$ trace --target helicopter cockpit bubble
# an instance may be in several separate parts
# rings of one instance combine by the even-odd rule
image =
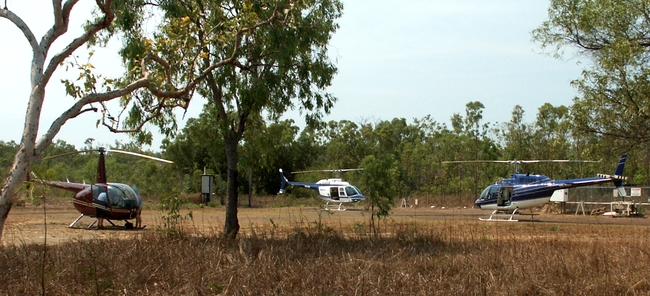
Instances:
[[[118,183],[109,183],[107,187],[94,185],[92,187],[93,199],[96,200],[109,203],[111,207],[123,208],[140,207],[141,205],[141,201],[135,191],[129,186],[124,184]],[[106,201],[99,198],[102,193],[108,193],[108,200]]]
[[[478,200],[489,200],[496,199],[499,191],[500,187],[499,185],[491,185],[487,187],[486,187],[479,197]]]
[[[346,185],[345,190],[347,196],[352,196],[361,194],[360,190],[357,187],[353,186],[347,186]]]
[[[136,195],[140,196],[140,193],[138,187],[134,184],[135,185],[131,185],[131,187],[135,193]]]
[[[109,183],[108,189],[111,202],[112,206],[121,207],[119,208],[130,207],[138,207],[141,205],[141,201],[135,191],[129,186],[125,184],[117,183]]]

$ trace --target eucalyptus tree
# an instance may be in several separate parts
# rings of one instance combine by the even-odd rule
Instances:
[[[538,110],[531,137],[531,144],[533,148],[532,159],[564,159],[577,160],[582,158],[579,152],[574,145],[572,130],[573,131],[569,108],[561,105],[556,107],[549,103],[545,103]],[[568,164],[546,163],[541,165],[542,169],[539,173],[542,172],[557,179],[573,177],[577,176],[571,174],[572,168],[579,164]]]
[[[534,126],[523,121],[525,110],[520,105],[516,105],[511,112],[511,117],[510,121],[501,124],[498,135],[502,146],[503,146],[503,158],[511,160],[531,159],[534,150],[532,137]]]
[[[414,119],[414,123],[423,134],[423,143],[414,149],[412,156],[419,161],[418,168],[419,172],[417,175],[419,180],[416,184],[417,192],[440,195],[447,191],[449,176],[452,174],[457,175],[457,168],[442,163],[445,161],[452,160],[452,153],[453,149],[450,144],[455,137],[444,124],[437,123],[429,114],[421,119]]]
[[[555,57],[562,57],[566,49],[588,60],[591,66],[583,71],[582,77],[572,82],[582,95],[574,99],[574,104],[571,111],[577,126],[580,130],[616,140],[608,145],[616,145],[624,149],[650,141],[650,41],[650,4],[645,0],[613,1],[572,0],[552,0],[549,9],[548,19],[533,31],[533,38],[541,43],[542,48],[549,48],[556,53]],[[612,151],[612,155],[619,155],[617,151]]]
[[[478,101],[474,101],[466,104],[465,116],[464,117],[459,114],[454,114],[451,119],[454,137],[453,140],[454,149],[451,160],[479,160],[494,159],[497,155],[497,145],[495,141],[488,136],[490,131],[489,127],[491,123],[482,123],[484,105]],[[485,177],[485,164],[477,163],[473,165],[474,169],[472,178],[464,178],[464,169],[459,164],[458,189],[467,193],[467,188],[471,188],[471,192],[477,196],[482,185],[479,185]]]
[[[279,184],[278,169],[282,168],[291,170],[294,162],[294,158],[299,152],[293,151],[296,144],[296,137],[300,129],[294,123],[291,119],[272,123],[267,126],[264,121],[257,121],[257,124],[249,126],[243,137],[243,145],[241,145],[241,167],[248,170],[249,186],[249,206],[251,206],[251,197],[253,192],[257,189],[262,189],[267,193],[277,193]],[[253,182],[255,178],[258,182]]]
[[[418,171],[416,170],[417,164],[413,163],[416,161],[413,157],[413,149],[421,145],[424,136],[422,131],[415,125],[408,124],[404,118],[395,118],[390,121],[381,121],[376,124],[374,130],[374,136],[377,140],[378,144],[378,155],[385,154],[391,154],[395,161],[397,175],[393,186],[397,189],[396,194],[401,197],[406,196],[414,189],[413,180],[417,180]]]
[[[218,121],[216,127],[223,137],[227,164],[227,201],[224,235],[231,238],[236,237],[239,227],[237,215],[238,193],[238,148],[250,119],[260,116],[277,119],[287,110],[297,108],[304,114],[309,124],[319,121],[323,113],[328,113],[336,99],[324,91],[329,86],[336,69],[329,59],[327,52],[328,42],[338,26],[335,21],[341,15],[342,5],[339,1],[319,0],[292,1],[286,0],[256,1],[218,1],[187,0],[183,1],[160,1],[159,9],[163,10],[167,26],[160,28],[148,37],[134,35],[123,52],[125,59],[136,62],[148,51],[161,52],[178,58],[173,71],[180,73],[191,71],[189,76],[200,75],[205,78],[196,88],[197,94],[213,103],[217,113]],[[155,111],[157,104],[150,103],[156,94],[144,92],[135,98],[141,104],[132,109],[126,123],[131,127],[137,127],[148,118],[151,110]],[[163,117],[155,116],[155,122],[165,131],[174,128],[173,118],[170,113]],[[142,22],[132,22],[129,31],[138,32],[146,29]],[[228,31],[223,28],[238,27],[247,23],[246,31]],[[187,101],[177,100],[171,103],[184,105],[188,103],[189,97]],[[193,74],[196,68],[202,74]],[[142,140],[147,140],[147,135],[143,134]],[[228,67],[214,67],[218,64]],[[189,77],[179,77],[183,81]]]
[[[325,142],[326,154],[322,157],[317,165],[324,166],[320,169],[333,169],[358,168],[363,160],[366,156],[374,153],[378,144],[374,135],[372,126],[367,126],[364,130],[364,125],[347,120],[331,121],[321,130],[320,135]]]
[[[544,147],[544,149],[538,149],[535,158],[542,159],[560,158],[562,159],[575,157],[572,154],[573,150],[571,146],[571,140],[572,136],[571,131],[571,122],[569,116],[569,108],[561,105],[556,107],[549,103],[546,103],[539,108],[537,113],[533,140],[535,141],[534,146],[539,147]]]
[[[362,165],[365,168],[361,175],[361,185],[371,209],[370,226],[371,231],[377,236],[378,231],[375,218],[380,219],[388,216],[393,205],[394,205],[395,189],[394,185],[397,178],[397,167],[393,155],[389,153],[384,153],[380,155],[370,155],[364,158]]]
[[[136,64],[129,64],[126,71],[131,74],[123,79],[112,79],[94,72],[92,64],[77,64],[73,58],[86,46],[92,47],[103,45],[115,35],[117,27],[134,20],[128,16],[142,12],[136,6],[144,2],[137,0],[115,0],[95,1],[95,9],[79,35],[68,38],[71,13],[79,0],[52,0],[52,25],[39,39],[28,24],[6,3],[0,11],[0,18],[8,20],[11,25],[22,33],[32,50],[32,59],[30,65],[30,93],[26,111],[24,129],[11,168],[0,189],[0,241],[4,224],[14,202],[17,189],[26,178],[30,167],[50,144],[63,125],[75,117],[82,116],[87,112],[102,109],[102,114],[107,115],[104,103],[128,95],[133,92],[145,89],[159,99],[159,111],[166,107],[173,107],[166,102],[188,97],[189,92],[202,76],[187,77],[185,85],[177,82],[172,65],[166,57],[152,53],[141,57]],[[59,65],[72,66],[80,72],[78,81],[65,80],[66,91],[74,100],[63,99],[63,94],[57,94],[54,98],[60,98],[61,102],[70,106],[48,125],[46,129],[41,129],[41,115],[46,97],[45,89],[50,82],[55,72],[60,69]],[[242,22],[239,26],[228,31],[235,35],[241,36],[255,27]],[[59,40],[71,40],[57,52],[53,52],[53,44]],[[233,57],[212,66],[218,67],[225,63],[234,61]],[[141,122],[142,127],[147,121],[157,117],[155,111],[149,119]],[[3,30],[9,29],[8,23],[3,23]],[[122,11],[130,11],[129,15],[121,14]],[[137,31],[127,33],[137,35]],[[43,5],[36,4],[41,10]],[[145,46],[147,41],[139,45]],[[17,106],[6,105],[12,108]]]
[[[307,126],[303,128],[291,149],[291,159],[290,163],[293,167],[293,170],[304,170],[310,167],[316,167],[315,164],[322,165],[319,161],[325,157],[327,148],[323,138],[319,138],[318,128]],[[325,168],[324,166],[320,166],[320,168]],[[283,167],[286,165],[282,162]]]
[[[219,129],[214,128],[218,121],[216,111],[213,103],[207,101],[198,117],[188,119],[184,128],[172,139],[167,139],[163,140],[163,147],[166,157],[174,161],[185,186],[184,190],[189,191],[197,190],[193,185],[197,184],[197,180],[191,178],[206,169],[216,172],[216,182],[220,185],[220,181],[226,170],[226,161],[225,150],[221,149],[224,145],[223,137]],[[225,204],[225,200],[221,200],[221,204]],[[219,194],[220,199],[223,196]]]

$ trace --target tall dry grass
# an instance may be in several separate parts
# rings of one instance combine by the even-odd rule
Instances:
[[[369,233],[365,224],[343,225],[326,225],[316,222],[284,228],[269,226],[257,226],[234,241],[224,240],[216,233],[205,235],[188,231],[173,235],[151,232],[129,240],[102,240],[80,241],[48,246],[44,262],[44,245],[23,245],[6,247],[0,251],[0,294],[15,295],[35,295],[44,292],[48,295],[371,295],[646,295],[650,293],[650,228],[641,226],[549,224],[543,223],[491,223],[440,221],[423,223],[393,222],[386,220],[381,226],[379,234]]]

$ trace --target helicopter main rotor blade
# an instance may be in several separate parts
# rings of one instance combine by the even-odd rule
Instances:
[[[563,163],[575,162],[580,163],[593,163],[600,162],[600,160],[596,161],[592,160],[469,160],[465,161],[444,161],[441,163],[506,163],[510,164],[527,163],[540,163],[544,162]]]
[[[132,152],[116,149],[106,148],[108,149],[101,148],[99,149],[83,150],[65,153],[57,155],[45,157],[41,160],[48,160],[66,156],[84,153],[93,152],[113,152],[131,155],[150,159],[166,163],[175,163],[172,161],[168,160],[147,155],[138,153]]]
[[[600,162],[600,160],[596,161],[592,160],[523,160],[518,162],[525,163],[541,163],[545,162],[558,163],[568,163],[572,162],[577,163],[595,163]]]
[[[519,173],[519,165],[523,163],[571,163],[569,162],[578,163],[591,163],[600,162],[600,160],[596,161],[590,160],[470,160],[466,161],[443,161],[442,164],[459,163],[505,163],[509,164],[514,165],[515,169],[515,173]]]
[[[364,170],[364,168],[354,168],[350,169],[343,169],[337,170],[342,172],[353,171],[357,171]]]
[[[314,170],[298,171],[290,172],[293,174],[305,173],[322,172],[341,172],[356,171],[363,170],[363,168],[354,168],[352,169],[337,169],[319,170]]]
[[[151,156],[143,154],[132,152],[122,150],[114,149],[107,149],[107,152],[114,152],[131,155],[154,160],[161,162],[173,164],[175,162],[168,160]]]
[[[79,151],[75,151],[61,154],[52,156],[49,156],[42,159],[43,161],[57,158],[66,156],[78,154],[92,152],[97,152],[97,150],[81,150]]]

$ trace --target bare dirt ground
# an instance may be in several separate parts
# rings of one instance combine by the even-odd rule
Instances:
[[[164,228],[164,217],[166,213],[152,209],[143,210],[143,224],[147,228],[138,230],[124,230],[113,228],[99,230],[85,228],[95,220],[86,216],[73,228],[67,227],[80,215],[71,205],[25,206],[16,206],[10,212],[3,234],[3,246],[36,243],[43,243],[46,239],[48,244],[87,239],[120,238],[135,237]],[[238,213],[241,233],[249,233],[258,229],[266,230],[276,228],[289,229],[295,227],[315,227],[320,224],[336,229],[350,229],[356,225],[366,225],[370,218],[370,213],[362,208],[349,208],[345,211],[323,211],[316,207],[294,207],[254,208],[240,207]],[[615,218],[604,216],[586,216],[570,214],[544,214],[528,215],[519,215],[519,222],[478,222],[478,217],[487,217],[491,212],[468,208],[432,208],[428,207],[410,208],[397,207],[393,210],[388,220],[398,223],[417,223],[421,225],[433,224],[437,221],[483,223],[533,223],[537,225],[588,224],[608,224],[650,226],[650,218]],[[187,217],[188,210],[192,212],[192,219],[183,220],[182,224],[185,230],[195,233],[220,233],[225,220],[225,207],[197,208],[182,211],[182,217]],[[115,224],[124,225],[120,220]]]

